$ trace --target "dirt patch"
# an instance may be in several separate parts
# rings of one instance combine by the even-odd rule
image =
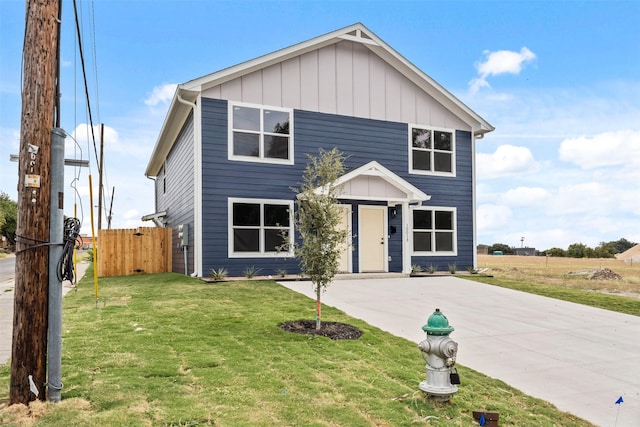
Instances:
[[[315,320],[297,320],[295,321],[285,322],[278,325],[283,330],[294,333],[310,335],[323,336],[335,340],[355,340],[360,338],[363,334],[361,330],[351,325],[338,322],[322,322],[320,330],[316,329],[316,324]]]
[[[623,277],[608,268],[599,268],[596,269],[577,271],[567,273],[567,275],[573,276],[577,275],[581,276],[585,276],[589,280],[619,280]]]

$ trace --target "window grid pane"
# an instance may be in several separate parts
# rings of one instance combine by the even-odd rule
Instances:
[[[290,215],[292,207],[290,203],[285,204],[263,203],[249,203],[237,202],[232,205],[233,223],[233,242],[232,253],[251,253],[262,254],[277,253],[279,248],[288,240],[285,236],[292,234]]]
[[[244,107],[238,106],[233,107],[233,128],[236,129],[256,131],[260,131],[260,110],[256,108]]]
[[[234,229],[234,252],[259,252],[260,248],[260,229]]]
[[[260,153],[259,151],[260,143],[260,135],[241,132],[233,132],[233,154],[235,155],[242,156],[259,157]]]
[[[435,250],[438,252],[448,252],[453,251],[453,233],[449,232],[436,232],[435,235],[436,245]]]
[[[454,237],[454,211],[446,210],[439,210],[417,209],[413,211],[413,252],[429,252],[433,253],[444,252],[452,252],[455,250]]]
[[[252,157],[257,159],[283,161],[291,160],[292,151],[291,147],[292,141],[291,126],[292,112],[256,107],[251,107],[232,105],[231,128],[232,132],[230,154],[232,156]]]
[[[432,238],[431,239],[432,232],[414,232],[414,242],[413,240],[414,247],[414,251],[421,252],[430,252],[432,246],[431,242]]]
[[[411,169],[416,172],[419,171],[450,174],[454,172],[455,167],[454,146],[455,144],[453,132],[440,130],[434,130],[416,127],[411,127],[411,139],[410,143],[411,157]]]

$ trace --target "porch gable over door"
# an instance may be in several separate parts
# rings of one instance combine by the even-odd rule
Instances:
[[[417,203],[429,200],[430,196],[386,168],[376,161],[372,161],[347,173],[338,179],[335,186],[338,188],[337,195],[339,199],[378,201],[384,201],[391,205],[406,203]]]

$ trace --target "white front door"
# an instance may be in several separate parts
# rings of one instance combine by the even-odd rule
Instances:
[[[387,210],[385,206],[367,206],[361,205],[359,208],[359,229],[358,236],[359,262],[359,272],[388,272],[387,253],[386,224],[387,219],[386,214]]]

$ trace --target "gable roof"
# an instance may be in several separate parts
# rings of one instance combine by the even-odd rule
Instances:
[[[335,186],[340,188],[337,195],[338,199],[373,200],[386,201],[393,204],[398,204],[403,202],[412,203],[419,203],[429,200],[431,197],[374,160],[343,175],[336,181]]]
[[[625,261],[630,262],[630,261],[635,262],[640,261],[640,244],[637,244],[624,252],[620,254],[615,255],[616,259]]]
[[[360,22],[346,27],[219,71],[189,81],[178,86],[145,173],[148,176],[156,176],[175,139],[191,110],[189,103],[194,102],[202,91],[287,60],[344,40],[348,40],[364,46],[396,70],[439,103],[469,124],[475,136],[482,137],[485,133],[493,131],[494,127],[434,80],[388,45]]]

